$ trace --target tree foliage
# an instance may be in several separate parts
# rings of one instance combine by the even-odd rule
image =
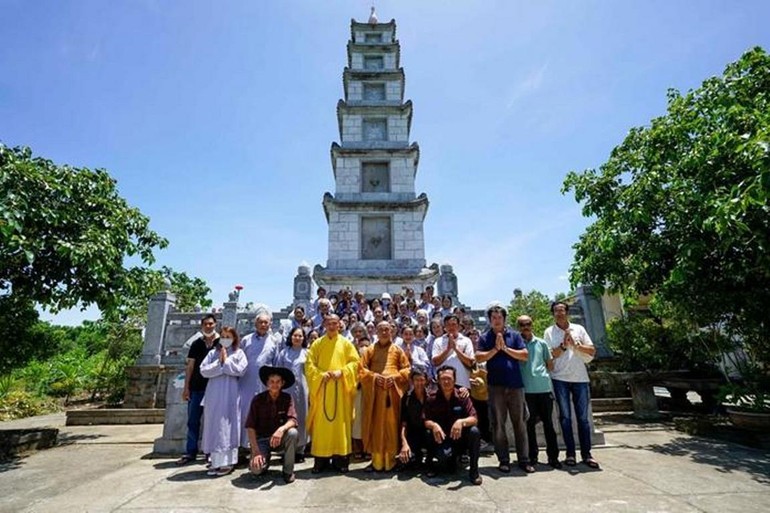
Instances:
[[[142,285],[129,291],[125,289],[113,303],[110,309],[103,312],[103,320],[112,323],[126,324],[133,327],[144,326],[149,299],[159,292],[168,289],[176,296],[176,309],[182,311],[193,311],[196,306],[207,308],[213,304],[208,296],[211,290],[203,279],[189,276],[188,273],[176,271],[164,265],[160,270],[152,269],[143,269],[135,273],[134,282]]]
[[[12,290],[13,294],[39,303],[54,311],[80,304],[95,303],[103,311],[109,311],[123,296],[139,294],[146,284],[144,268],[123,266],[126,257],[134,257],[146,265],[153,262],[153,250],[167,246],[167,241],[149,228],[149,219],[125,201],[118,193],[115,182],[106,171],[57,165],[49,160],[33,156],[30,148],[10,148],[0,144],[0,289]]]
[[[751,344],[755,354],[770,355],[770,341],[767,334],[767,306],[770,302],[770,56],[760,48],[754,48],[726,67],[724,75],[707,79],[700,87],[685,94],[669,90],[667,114],[652,120],[649,126],[632,129],[623,142],[613,150],[608,161],[599,168],[568,173],[562,192],[574,191],[577,201],[583,203],[583,215],[595,218],[575,246],[575,259],[571,269],[571,282],[587,284],[632,295],[654,293],[657,304],[674,316],[686,317],[697,326],[717,326]]]
[[[712,354],[707,350],[709,333],[692,330],[689,323],[673,319],[667,320],[640,314],[633,314],[626,317],[612,319],[607,326],[607,343],[617,360],[621,369],[628,371],[669,371],[685,369],[698,372],[702,375],[713,375]]]
[[[533,334],[538,337],[542,337],[546,328],[553,323],[552,316],[550,309],[551,299],[543,293],[536,290],[533,290],[526,293],[518,294],[513,298],[508,309],[509,319],[510,324],[515,327],[517,317],[521,315],[529,315],[533,320]]]

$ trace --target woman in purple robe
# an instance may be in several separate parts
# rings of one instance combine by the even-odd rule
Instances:
[[[295,462],[299,463],[304,462],[305,447],[307,443],[306,422],[308,407],[308,387],[305,375],[305,366],[307,351],[307,337],[302,328],[296,327],[289,332],[285,346],[276,360],[276,366],[286,368],[292,371],[296,379],[295,384],[285,390],[292,396],[297,416],[298,441],[297,442]]]
[[[206,356],[200,367],[201,375],[209,379],[204,398],[204,421],[202,449],[210,455],[211,467],[207,473],[211,476],[221,476],[229,474],[238,460],[238,450],[240,443],[242,427],[238,380],[244,373],[248,364],[246,356],[239,346],[239,336],[233,327],[222,327],[219,341]]]

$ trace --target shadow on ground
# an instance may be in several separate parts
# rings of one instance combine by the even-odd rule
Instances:
[[[0,473],[2,473],[18,469],[22,467],[24,463],[23,460],[23,456],[15,456],[7,457],[0,461]]]
[[[758,482],[764,484],[770,484],[770,453],[763,451],[740,447],[730,443],[700,438],[678,437],[665,444],[655,444],[637,447],[641,449],[650,450],[662,454],[690,458],[693,462],[709,465],[727,474],[737,471],[747,472]]]
[[[94,440],[106,437],[105,435],[97,434],[82,434],[64,433],[60,433],[57,440],[57,446],[65,446],[75,444],[79,442]]]

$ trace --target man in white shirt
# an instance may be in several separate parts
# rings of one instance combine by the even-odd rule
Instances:
[[[475,354],[471,340],[460,333],[460,320],[457,315],[451,314],[444,318],[443,322],[445,334],[441,337],[435,339],[432,349],[432,362],[435,368],[445,365],[453,367],[456,372],[456,385],[470,389],[470,369],[474,364]]]
[[[591,456],[591,428],[588,416],[590,401],[590,382],[586,365],[595,356],[595,348],[588,334],[583,326],[569,322],[568,312],[569,307],[565,302],[558,301],[551,304],[551,311],[556,323],[545,330],[544,338],[551,349],[554,365],[551,375],[554,392],[559,408],[562,434],[566,448],[566,465],[573,467],[576,463],[576,449],[572,425],[571,402],[574,406],[577,422],[582,462],[591,468],[598,469],[600,464]]]

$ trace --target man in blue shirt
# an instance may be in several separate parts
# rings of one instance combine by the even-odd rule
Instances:
[[[487,318],[491,326],[484,334],[479,342],[479,350],[476,354],[476,362],[487,362],[487,376],[489,388],[489,396],[495,417],[494,444],[499,463],[498,469],[504,473],[510,472],[509,444],[506,433],[506,420],[510,414],[514,435],[519,468],[530,474],[536,470],[529,462],[528,441],[526,427],[527,411],[524,388],[519,361],[526,361],[528,357],[526,346],[520,334],[506,326],[507,312],[500,303],[494,302],[487,310]]]

